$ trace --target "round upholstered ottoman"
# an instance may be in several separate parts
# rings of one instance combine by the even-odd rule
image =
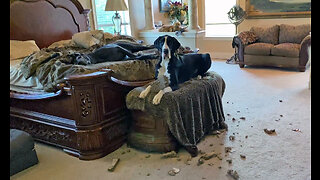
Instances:
[[[34,141],[30,134],[27,133],[23,131],[15,129],[10,129],[10,176],[15,174],[34,165],[38,163],[38,159],[34,147]]]
[[[226,128],[221,99],[225,89],[225,83],[221,76],[214,72],[208,72],[204,78],[200,79],[194,78],[180,85],[178,90],[165,94],[162,98],[160,104],[153,104],[153,97],[167,85],[160,80],[152,81],[150,91],[145,98],[139,98],[140,93],[146,89],[148,85],[135,88],[128,93],[126,97],[126,104],[132,115],[132,122],[128,136],[128,145],[138,149],[152,152],[166,152],[179,149],[182,145],[190,154],[195,154],[196,144],[207,134],[216,129],[222,129]]]

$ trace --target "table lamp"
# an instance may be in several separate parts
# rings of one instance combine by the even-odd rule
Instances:
[[[120,34],[121,30],[121,26],[122,22],[121,17],[118,12],[119,11],[124,11],[128,10],[127,6],[124,0],[107,0],[105,8],[105,11],[116,11],[114,16],[112,17],[112,21],[114,25],[114,33],[118,35]]]

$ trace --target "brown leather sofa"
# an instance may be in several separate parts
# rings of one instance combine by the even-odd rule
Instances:
[[[237,52],[236,52],[239,62],[240,69],[246,66],[244,65],[265,66],[281,67],[292,68],[296,68],[303,73],[306,69],[306,65],[308,60],[308,54],[307,49],[311,44],[311,24],[306,24],[294,26],[290,25],[282,24],[280,25],[275,25],[271,27],[252,27],[249,31],[245,31],[241,32],[233,38],[232,47],[236,48]]]

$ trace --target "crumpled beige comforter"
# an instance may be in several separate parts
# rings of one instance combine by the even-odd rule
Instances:
[[[19,67],[20,71],[16,71],[16,76],[18,72],[21,73],[26,80],[36,77],[43,87],[43,90],[47,92],[54,92],[58,90],[57,85],[65,81],[65,77],[72,75],[79,74],[86,74],[101,70],[105,68],[114,70],[112,76],[118,79],[128,81],[137,81],[146,80],[154,78],[154,73],[155,65],[158,59],[142,60],[131,60],[112,62],[108,62],[96,64],[86,65],[76,65],[71,63],[71,59],[69,55],[73,53],[89,53],[102,46],[103,45],[95,45],[89,48],[82,48],[71,46],[51,48],[44,48],[39,51],[34,53],[23,59]],[[149,49],[148,54],[152,53]]]

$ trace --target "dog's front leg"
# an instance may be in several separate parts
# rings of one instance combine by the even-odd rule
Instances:
[[[148,85],[147,88],[140,93],[139,98],[145,98],[149,93],[151,89],[151,85]]]
[[[159,91],[154,97],[153,99],[153,103],[154,105],[158,105],[159,104],[161,100],[163,95],[168,92],[171,92],[172,90],[172,88],[171,87],[168,87],[164,88],[165,89]]]

